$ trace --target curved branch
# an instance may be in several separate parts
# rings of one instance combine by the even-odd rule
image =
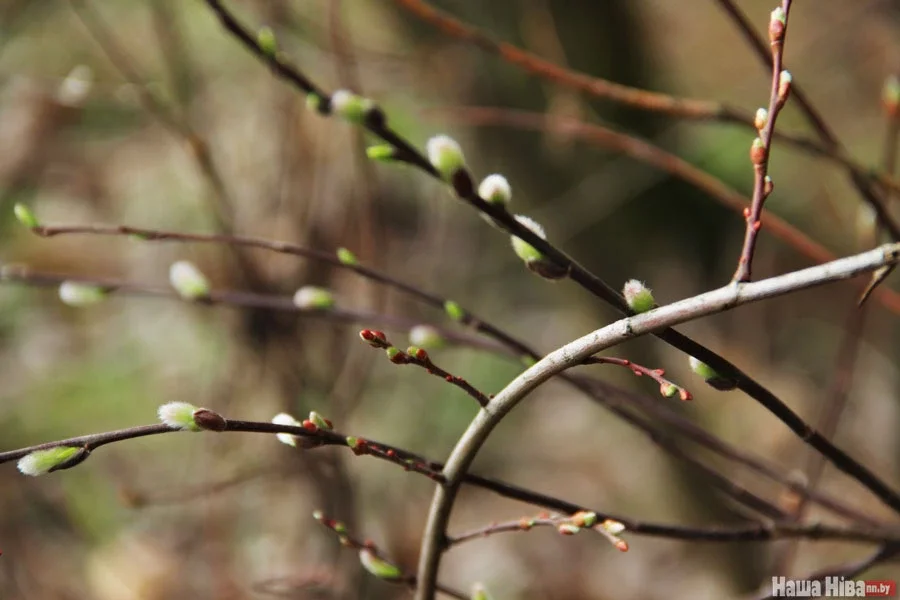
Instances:
[[[457,443],[443,470],[445,484],[436,488],[421,547],[416,600],[430,600],[433,596],[440,558],[445,545],[447,524],[460,481],[494,427],[528,394],[553,376],[582,362],[593,354],[632,338],[746,304],[857,275],[900,261],[900,244],[888,244],[874,250],[815,267],[752,283],[737,283],[621,320],[586,335],[552,352],[509,384],[478,413]],[[885,504],[900,512],[900,495],[867,468],[830,443],[812,429],[802,438],[825,455],[835,466],[866,486]],[[794,419],[801,419],[795,413],[790,412]]]

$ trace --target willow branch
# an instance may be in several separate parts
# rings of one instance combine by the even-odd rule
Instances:
[[[482,213],[490,217],[496,225],[535,248],[548,262],[553,264],[584,289],[626,315],[632,314],[623,297],[603,280],[517,220],[501,206],[487,202],[478,195],[467,172],[461,171],[462,176],[453,182],[453,188],[458,197]],[[694,340],[670,328],[653,333],[660,339],[708,365],[721,375],[734,382],[736,387],[754,399],[792,430],[802,440],[810,439],[812,446],[821,452],[833,452],[833,447],[810,427],[783,402],[768,389],[727,360]],[[319,111],[330,111],[330,100],[281,54],[268,52],[258,44],[255,38],[224,6],[220,0],[204,0],[224,27],[277,75],[287,80],[304,92],[317,95]],[[362,124],[367,130],[393,147],[393,158],[417,168],[435,179],[441,178],[440,173],[419,150],[389,127],[384,113],[379,110],[372,110]],[[886,488],[876,479],[865,479],[865,484],[875,486],[871,490],[878,495],[884,495]],[[896,507],[900,513],[900,501]]]

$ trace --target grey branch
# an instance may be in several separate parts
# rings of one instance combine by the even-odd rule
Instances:
[[[440,559],[445,546],[446,530],[456,493],[462,478],[494,427],[527,395],[547,380],[569,368],[581,364],[586,358],[627,340],[746,304],[853,277],[900,261],[900,243],[884,245],[870,251],[809,268],[751,283],[736,283],[655,309],[643,314],[627,317],[592,332],[553,351],[512,381],[479,412],[459,440],[447,461],[443,473],[446,482],[436,488],[422,541],[417,579],[419,583],[415,600],[429,600],[433,598]]]

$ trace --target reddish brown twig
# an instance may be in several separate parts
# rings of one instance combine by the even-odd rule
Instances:
[[[773,11],[769,23],[769,36],[772,60],[772,79],[768,109],[761,109],[757,114],[757,127],[760,135],[751,144],[750,158],[754,169],[754,187],[750,207],[744,210],[746,222],[745,238],[733,280],[737,282],[750,281],[752,274],[752,262],[758,233],[762,225],[761,218],[764,202],[773,189],[773,184],[767,174],[776,119],[787,100],[790,90],[790,74],[783,69],[783,51],[791,0],[782,0],[782,6]]]
[[[682,401],[687,401],[692,400],[692,395],[688,390],[672,382],[664,377],[665,371],[660,368],[652,369],[639,364],[627,359],[612,357],[593,357],[585,363],[598,364],[610,364],[625,367],[632,371],[637,376],[648,376],[660,385],[660,394],[667,398],[673,397],[677,394]]]
[[[463,377],[455,376],[434,364],[425,349],[412,346],[405,352],[393,346],[387,339],[384,332],[367,329],[363,329],[360,333],[361,338],[373,347],[385,350],[389,359],[395,364],[412,364],[425,369],[427,373],[436,376],[466,392],[470,396],[475,399],[481,407],[485,407],[489,402],[489,397],[469,383]]]
[[[875,212],[881,226],[896,240],[900,239],[900,224],[892,216],[887,208],[887,203],[873,187],[871,173],[865,169],[858,169],[847,166],[849,176],[853,185]],[[795,102],[817,134],[829,153],[843,154],[844,150],[837,137],[816,108],[811,103],[799,85],[793,84],[791,93]],[[753,28],[752,24],[733,0],[718,0],[718,2],[736,25],[755,54],[768,68],[771,64],[771,54],[765,43]],[[888,185],[883,179],[891,180],[889,176],[877,176],[876,180],[881,186],[896,191],[897,185]]]
[[[451,537],[447,541],[447,549],[471,540],[478,539],[505,532],[528,531],[536,527],[554,527],[561,535],[573,535],[585,528],[599,533],[617,549],[623,552],[628,550],[628,543],[617,535],[626,530],[625,525],[609,518],[599,522],[596,513],[585,511],[580,511],[570,515],[553,515],[543,512],[534,517],[524,517],[518,520],[502,523],[494,523]]]

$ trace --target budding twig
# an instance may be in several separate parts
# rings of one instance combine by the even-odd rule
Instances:
[[[360,337],[372,346],[386,351],[389,359],[395,364],[412,364],[425,369],[427,373],[436,376],[461,389],[477,401],[481,407],[487,406],[489,397],[459,376],[455,376],[434,364],[425,349],[412,346],[405,352],[393,346],[387,339],[383,332],[364,329],[360,333]]]
[[[782,5],[771,12],[769,27],[769,36],[772,60],[772,79],[768,109],[760,109],[757,113],[756,126],[760,135],[752,142],[750,155],[754,170],[754,187],[750,207],[745,210],[746,227],[744,243],[733,280],[739,282],[751,280],[752,262],[758,233],[762,225],[761,219],[764,202],[772,190],[772,182],[768,175],[768,167],[775,124],[776,120],[790,93],[791,75],[783,69],[783,51],[791,0],[783,0]]]

